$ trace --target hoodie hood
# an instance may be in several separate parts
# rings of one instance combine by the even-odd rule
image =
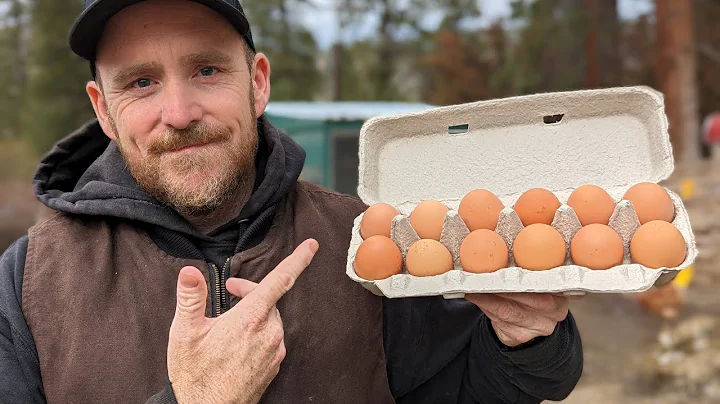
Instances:
[[[106,137],[96,119],[89,122],[57,143],[41,161],[33,181],[36,197],[44,204],[54,210],[71,214],[112,217],[141,222],[203,239],[209,238],[196,231],[180,214],[158,201],[140,187],[131,174],[115,142]],[[248,219],[275,205],[295,186],[304,165],[305,152],[297,143],[271,125],[264,115],[258,119],[258,132],[260,140],[256,161],[257,175],[254,192],[244,207],[238,219]]]

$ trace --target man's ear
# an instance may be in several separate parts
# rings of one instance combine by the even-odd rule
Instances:
[[[111,139],[117,141],[117,135],[113,132],[113,127],[110,123],[110,118],[107,104],[103,93],[98,82],[96,81],[89,81],[86,86],[86,91],[90,99],[92,106],[104,133]]]
[[[271,70],[268,58],[263,53],[257,53],[254,59],[254,65],[251,71],[252,79],[252,84],[254,87],[254,94],[255,112],[258,117],[263,114],[270,98],[270,76]]]

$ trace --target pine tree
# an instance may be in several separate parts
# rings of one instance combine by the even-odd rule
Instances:
[[[243,6],[251,23],[253,38],[256,44],[257,51],[265,54],[269,59],[271,68],[272,100],[306,100],[315,98],[316,93],[321,82],[320,73],[316,66],[316,59],[318,55],[318,46],[311,32],[296,20],[299,8],[311,4],[306,0],[244,0]]]
[[[30,0],[29,9],[31,13],[28,70],[26,95],[21,113],[23,133],[32,143],[39,153],[44,153],[59,139],[63,137],[94,116],[90,103],[85,91],[85,84],[90,79],[88,64],[70,50],[67,39],[70,27],[81,10],[81,1]]]
[[[587,18],[582,0],[537,0],[529,3],[517,0],[513,4],[513,17],[525,23],[520,35],[519,41],[513,52],[513,59],[517,91],[522,94],[551,91],[575,90],[585,88],[586,67],[585,56],[585,37],[587,30]]]

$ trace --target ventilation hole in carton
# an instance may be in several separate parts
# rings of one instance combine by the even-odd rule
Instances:
[[[543,122],[546,124],[554,124],[558,123],[563,119],[564,115],[565,114],[558,114],[554,115],[548,115],[543,117]]]
[[[461,124],[463,125],[459,125],[449,126],[448,130],[449,134],[458,134],[467,133],[469,129],[469,124]]]

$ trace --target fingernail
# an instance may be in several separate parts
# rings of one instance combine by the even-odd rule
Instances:
[[[198,283],[197,279],[193,277],[188,275],[180,274],[179,279],[180,277],[180,283],[183,287],[188,288],[193,288],[197,287],[199,283]]]
[[[309,247],[310,251],[314,254],[316,253],[319,247],[319,245],[317,241],[313,240],[311,240],[308,247]]]

